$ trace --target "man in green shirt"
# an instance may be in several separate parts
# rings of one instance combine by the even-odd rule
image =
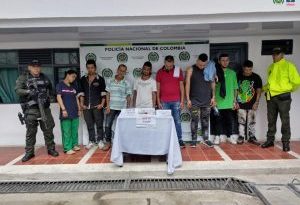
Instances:
[[[216,96],[216,101],[217,107],[216,107],[219,112],[219,116],[212,116],[211,127],[211,139],[214,140],[214,144],[218,144],[227,140],[227,136],[231,136],[229,140],[232,144],[237,144],[238,134],[238,128],[236,110],[237,106],[236,102],[237,92],[238,87],[236,74],[233,70],[228,67],[230,62],[228,54],[221,54],[219,57],[219,66],[217,66],[217,73]]]
[[[280,48],[274,48],[272,52],[273,62],[269,67],[267,73],[267,84],[262,88],[266,92],[267,104],[267,114],[268,122],[267,141],[262,144],[262,148],[266,148],[274,146],[274,143],[276,131],[276,125],[278,114],[278,112],[281,119],[282,124],[281,129],[282,137],[283,151],[287,152],[291,150],[289,144],[291,135],[290,126],[290,118],[289,114],[291,102],[291,92],[295,91],[300,85],[300,78],[299,74],[295,65],[284,58],[284,51]]]

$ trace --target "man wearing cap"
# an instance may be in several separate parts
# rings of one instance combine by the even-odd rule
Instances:
[[[50,108],[50,95],[52,92],[52,86],[50,81],[41,71],[41,63],[37,60],[33,60],[28,66],[28,72],[19,76],[16,82],[15,91],[19,96],[22,109],[25,116],[26,130],[26,145],[25,149],[26,153],[22,159],[22,162],[26,162],[35,156],[34,153],[34,148],[36,141],[36,137],[38,125],[40,125],[40,127],[43,132],[46,146],[47,146],[48,154],[56,158],[59,154],[55,149],[54,137],[53,133],[53,129],[55,125],[51,112]],[[38,101],[42,102],[42,106],[44,111],[45,117],[43,120],[41,114],[39,107]]]
[[[276,131],[276,125],[278,114],[278,112],[281,119],[282,124],[281,128],[282,138],[283,151],[290,151],[290,147],[289,144],[291,135],[290,126],[290,118],[289,114],[291,103],[291,92],[295,91],[300,85],[300,78],[299,74],[295,65],[284,58],[284,53],[282,48],[274,48],[272,52],[273,62],[269,67],[267,71],[267,84],[262,88],[266,92],[267,106],[268,129],[267,134],[267,141],[261,145],[263,149],[274,146],[274,143]]]
[[[170,55],[165,57],[165,64],[157,73],[156,79],[157,83],[157,102],[159,109],[170,109],[172,113],[174,119],[175,125],[180,147],[186,147],[182,140],[182,132],[180,116],[180,111],[184,106],[184,94],[183,75],[182,70],[178,67],[174,65],[174,57]]]

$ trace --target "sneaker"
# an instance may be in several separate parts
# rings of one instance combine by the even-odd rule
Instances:
[[[104,151],[108,151],[111,147],[111,143],[109,142],[107,142],[102,149]]]
[[[199,137],[199,142],[202,143],[204,142],[204,140],[202,136]]]
[[[67,155],[71,155],[77,153],[73,150],[70,150],[66,152]]]
[[[185,144],[181,139],[179,142],[180,148],[185,148]]]
[[[225,135],[220,135],[220,142],[223,143],[227,142],[227,136]]]
[[[233,144],[237,144],[238,136],[239,135],[232,134],[234,135],[230,135],[230,143]]]
[[[248,143],[254,144],[255,145],[260,146],[260,144],[257,140],[256,137],[250,137],[248,141]]]
[[[220,143],[220,136],[218,135],[216,135],[213,142],[215,145],[219,145]]]
[[[89,144],[84,147],[89,150],[90,149],[93,147],[94,147],[94,143],[93,142],[89,142]]]
[[[244,142],[244,137],[243,136],[239,136],[237,140],[237,144],[243,144]]]
[[[103,140],[100,140],[98,144],[99,149],[103,150],[102,149],[104,148],[105,144],[104,144]]]
[[[74,146],[73,149],[75,151],[79,151],[81,148],[78,146]]]
[[[209,135],[209,140],[212,142],[214,142],[216,136],[214,135]]]
[[[196,141],[192,141],[190,145],[191,148],[196,148],[197,144],[197,142]]]
[[[210,148],[214,147],[213,146],[213,143],[211,141],[207,140],[206,140],[202,143],[205,145]]]

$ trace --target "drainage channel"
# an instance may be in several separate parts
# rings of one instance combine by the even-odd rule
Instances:
[[[73,192],[109,192],[132,191],[166,191],[189,190],[225,190],[253,196],[257,196],[253,188],[248,182],[234,178],[209,178],[205,179],[201,178],[177,178],[173,179],[169,178],[162,178],[160,179],[154,178],[152,179],[131,179],[109,180],[80,181],[22,181],[4,182],[0,182],[0,194],[21,193],[50,193]]]
[[[296,179],[293,179],[291,183],[288,184],[288,187],[298,195],[299,198],[300,196],[300,180],[295,178]]]

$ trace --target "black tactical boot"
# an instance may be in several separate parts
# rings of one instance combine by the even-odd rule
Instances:
[[[290,142],[288,141],[283,141],[282,143],[283,147],[283,151],[286,152],[290,151],[290,144],[289,146]]]
[[[268,141],[268,140],[260,146],[263,148],[273,147],[274,146],[274,142],[272,141]]]
[[[54,157],[60,156],[59,155],[59,153],[54,149],[50,149],[52,150],[48,150],[48,154]]]
[[[28,161],[32,158],[35,157],[34,153],[25,153],[24,157],[22,158],[22,162],[24,162]]]

